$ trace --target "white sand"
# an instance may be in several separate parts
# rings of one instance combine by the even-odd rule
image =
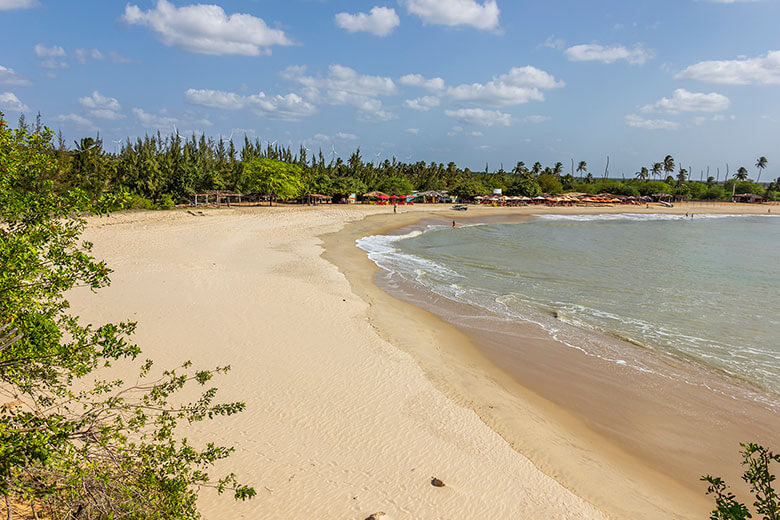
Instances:
[[[330,518],[363,519],[373,512],[384,511],[387,519],[419,519],[534,518],[545,519],[606,518],[601,512],[541,472],[482,422],[475,412],[457,405],[435,389],[412,358],[382,339],[368,319],[368,305],[351,291],[349,283],[334,265],[321,258],[320,234],[337,231],[347,223],[387,207],[208,210],[202,218],[179,212],[125,214],[93,221],[87,233],[99,258],[105,258],[114,270],[112,286],[96,295],[81,290],[73,295],[74,310],[93,323],[130,318],[139,322],[136,340],[147,356],[166,368],[188,358],[200,366],[232,364],[233,372],[217,381],[223,398],[247,401],[247,411],[235,417],[191,429],[190,439],[210,437],[238,448],[227,466],[259,491],[257,498],[243,504],[207,493],[201,501],[206,519],[262,518],[297,519]],[[443,489],[430,486],[433,475],[447,483]]]

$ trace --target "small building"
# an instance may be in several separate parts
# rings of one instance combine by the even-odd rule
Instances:
[[[765,201],[764,197],[751,193],[745,193],[743,194],[737,194],[732,197],[732,202],[741,203],[762,203]]]

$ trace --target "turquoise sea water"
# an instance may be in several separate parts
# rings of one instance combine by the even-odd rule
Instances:
[[[402,236],[365,237],[357,244],[391,276],[419,285],[436,295],[453,301],[478,305],[505,319],[534,321],[566,344],[620,364],[632,364],[641,369],[642,361],[607,349],[606,345],[582,333],[583,329],[613,336],[749,381],[773,393],[780,393],[780,218],[773,216],[733,216],[697,215],[693,220],[671,215],[622,215],[541,216],[524,223],[464,226],[459,228],[436,227]]]

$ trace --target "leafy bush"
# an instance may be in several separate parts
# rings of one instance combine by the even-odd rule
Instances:
[[[130,195],[125,204],[125,208],[131,210],[150,210],[155,209],[155,204],[150,200],[140,195],[136,194]]]
[[[91,257],[91,244],[79,239],[86,222],[77,215],[116,203],[114,197],[93,201],[94,195],[77,189],[59,193],[42,174],[56,166],[56,156],[51,153],[51,133],[27,134],[24,130],[10,131],[0,116],[0,299],[0,396],[0,492],[8,502],[26,502],[49,518],[113,519],[198,519],[196,499],[201,486],[215,486],[219,491],[232,490],[236,499],[252,498],[254,489],[240,484],[232,474],[212,482],[207,471],[216,462],[229,456],[233,448],[210,444],[200,448],[189,444],[177,428],[182,421],[186,424],[241,412],[244,403],[217,403],[217,389],[207,386],[214,375],[226,372],[228,367],[196,371],[187,363],[150,381],[151,361],[140,365],[140,384],[129,388],[120,381],[95,381],[89,387],[83,378],[77,390],[72,382],[118,360],[134,360],[141,350],[129,340],[136,324],[128,322],[98,326],[82,325],[78,317],[68,313],[67,291],[79,285],[95,290],[109,285],[110,268]],[[196,401],[179,403],[176,396],[186,385],[204,388]],[[136,196],[136,204],[149,201]]]
[[[776,454],[759,445],[751,443],[749,444],[740,444],[742,448],[741,453],[743,457],[742,465],[746,468],[742,478],[747,484],[755,499],[753,503],[756,512],[764,520],[780,520],[780,500],[772,484],[776,478],[769,468],[772,462],[780,463],[780,454]],[[706,494],[715,496],[716,509],[711,512],[710,520],[745,520],[753,517],[746,505],[738,501],[726,484],[721,478],[705,475],[700,479],[709,484]]]
[[[171,210],[175,208],[175,204],[171,195],[166,193],[161,196],[160,204],[158,204],[158,208],[164,210]]]

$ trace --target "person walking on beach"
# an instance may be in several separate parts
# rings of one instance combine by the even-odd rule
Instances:
[[[454,228],[456,227],[456,223],[454,219],[452,222],[452,227]]]
[[[397,213],[397,204],[394,203],[393,206],[394,214]]]

